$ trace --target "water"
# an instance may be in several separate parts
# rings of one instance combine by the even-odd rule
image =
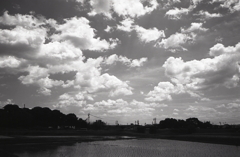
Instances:
[[[37,145],[30,147],[28,145],[28,149],[18,152],[14,153],[20,157],[142,157],[151,156],[174,157],[240,157],[240,148],[236,146],[225,145],[190,142],[169,140],[155,139],[134,139],[132,140],[103,141],[87,142],[77,143],[70,145],[50,147],[46,146],[43,148],[39,149]]]

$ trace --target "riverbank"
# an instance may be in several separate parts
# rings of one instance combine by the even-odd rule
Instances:
[[[23,144],[27,145],[34,144],[44,144],[48,143],[55,144],[74,143],[79,142],[88,142],[95,141],[112,140],[133,139],[147,139],[145,138],[160,139],[176,140],[185,141],[196,142],[209,143],[218,144],[231,145],[240,146],[240,138],[239,136],[215,135],[194,135],[196,134],[188,135],[155,135],[135,134],[127,134],[129,135],[115,136],[97,135],[71,136],[0,136],[0,146],[15,145],[19,145]]]
[[[188,134],[178,134],[169,132],[165,130],[154,134],[144,133],[139,133],[132,131],[120,131],[112,130],[114,131],[104,130],[89,130],[85,131],[77,130],[0,130],[0,146],[7,145],[32,144],[57,143],[55,144],[62,143],[68,143],[85,142],[94,141],[111,140],[132,139],[136,138],[137,139],[144,139],[148,138],[159,139],[164,139],[186,141],[207,143],[220,144],[240,146],[240,134],[231,132],[221,132],[217,133],[209,132],[202,132],[198,131],[198,133]]]

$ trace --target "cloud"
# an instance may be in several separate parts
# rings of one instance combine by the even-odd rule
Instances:
[[[11,15],[8,14],[8,11],[5,11],[3,15],[0,18],[0,24],[10,26],[19,26],[30,29],[38,28],[39,26],[47,24],[54,25],[56,24],[56,21],[52,19],[48,19],[47,21],[44,17],[41,17],[37,18],[32,15],[23,15],[19,14]]]
[[[109,99],[107,100],[103,100],[99,102],[95,102],[94,104],[89,104],[84,107],[84,110],[98,113],[102,113],[102,112],[106,113],[107,110],[108,115],[121,116],[125,116],[129,117],[131,115],[140,115],[138,114],[144,115],[148,115],[146,116],[152,115],[152,112],[155,111],[154,107],[167,107],[167,105],[158,104],[154,103],[147,103],[134,100],[133,100],[130,102],[124,101],[126,100],[121,99],[113,100]]]
[[[189,90],[195,93],[196,92],[203,91],[207,89],[212,89],[217,87],[224,86],[228,88],[233,88],[238,86],[239,82],[239,76],[240,72],[239,67],[240,56],[239,51],[239,43],[234,47],[225,47],[221,44],[217,44],[210,49],[210,55],[214,56],[214,58],[208,58],[200,60],[195,60],[184,62],[181,58],[177,58],[171,57],[166,60],[163,66],[165,69],[165,73],[171,80],[173,82],[177,84],[182,84],[186,90]]]
[[[120,0],[122,1],[114,0],[90,0],[90,5],[92,6],[92,10],[89,14],[90,16],[94,16],[98,14],[102,14],[109,18],[112,18],[112,14],[115,13],[119,16],[135,18],[135,17],[139,17],[150,13],[158,7],[158,3],[157,0],[153,0],[149,1],[145,0]],[[82,0],[76,0],[82,2],[84,1]],[[144,4],[146,3],[147,5]]]
[[[235,54],[240,55],[239,53],[240,51],[240,43],[236,44],[235,48],[234,46],[231,46],[225,47],[223,44],[219,43],[215,45],[211,48],[210,49],[209,55],[211,56],[215,56],[214,57],[226,54],[227,55],[233,55]]]
[[[0,57],[0,68],[6,68],[7,67],[12,68],[16,68],[20,66],[21,62],[22,61],[16,58],[17,57],[9,56],[3,56],[5,57]]]
[[[52,65],[63,63],[68,61],[77,60],[83,60],[84,58],[81,50],[66,42],[62,42],[54,41],[55,42],[50,42],[46,44],[42,45],[36,57],[40,59],[44,59],[44,63],[45,62]]]
[[[24,69],[25,72],[26,70],[29,74],[25,76],[20,76],[18,79],[23,83],[21,84],[29,85],[33,84],[38,86],[40,89],[39,88],[38,92],[44,95],[51,95],[51,90],[48,88],[51,88],[55,86],[60,86],[65,83],[62,81],[57,80],[53,80],[49,78],[49,74],[48,69],[37,66],[29,66],[28,68]]]
[[[96,30],[92,28],[91,27],[89,24],[89,20],[83,17],[77,18],[79,17],[72,17],[74,18],[66,19],[65,18],[65,23],[57,26],[56,29],[56,30],[62,32],[59,34],[54,34],[51,38],[55,41],[67,41],[71,42],[74,46],[79,48],[82,50],[102,51],[112,48],[115,48],[110,45],[113,44],[108,42],[104,39],[102,40],[99,38],[95,38],[96,34],[95,33]]]
[[[229,1],[224,1],[224,2],[222,5],[221,3],[221,7],[227,8],[232,12],[239,11],[240,9],[240,1],[238,0],[227,0]],[[220,1],[223,2],[222,0]]]
[[[218,18],[224,16],[222,14],[218,13],[210,13],[207,11],[205,11],[201,10],[201,12],[200,10],[198,14],[194,14],[194,15],[201,16],[201,18],[202,20],[214,18]]]
[[[115,54],[112,55],[106,58],[103,62],[103,64],[110,65],[115,64],[117,62],[123,63],[125,65],[131,67],[139,67],[143,66],[144,63],[147,62],[147,58],[133,59],[133,60],[121,55],[119,56]]]
[[[137,34],[141,41],[147,43],[153,41],[159,40],[161,38],[165,37],[165,35],[164,30],[158,30],[158,29],[154,27],[152,28],[146,29],[138,25],[134,25],[134,20],[130,18],[127,18],[120,22],[121,24],[122,25],[117,25],[117,29],[123,31],[127,32],[136,31]]]
[[[109,96],[114,97],[114,96],[123,95],[132,95],[132,89],[128,84],[127,82],[124,82],[120,80],[116,77],[108,74],[107,73],[100,75],[100,73],[93,68],[89,71],[84,73],[82,73],[78,72],[76,75],[76,79],[75,86],[78,85],[81,87],[86,89],[89,93],[93,93],[103,91],[105,90],[110,91]]]
[[[173,34],[167,38],[166,39],[162,39],[162,41],[157,44],[157,45],[166,49],[170,49],[171,50],[172,48],[172,52],[175,52],[175,49],[179,49],[185,51],[186,49],[180,45],[187,43],[186,42],[193,40],[192,39],[189,35],[181,33],[176,32],[178,33]]]
[[[183,33],[190,33],[198,31],[200,31],[204,32],[208,30],[207,28],[203,28],[202,25],[204,23],[191,23],[191,26],[189,28],[185,29],[182,28],[181,31]]]
[[[113,10],[120,16],[128,17],[127,16],[133,17],[137,17],[142,16],[146,14],[150,13],[157,8],[158,4],[159,3],[155,0],[148,1],[144,0],[143,1],[139,0],[120,0],[122,1],[116,0],[112,0],[113,4]],[[142,2],[147,2],[151,5],[150,6],[146,6],[144,7]]]
[[[108,17],[111,18],[111,15],[110,10],[112,5],[112,1],[110,0],[90,0],[90,5],[91,5],[93,9],[89,14],[89,15],[93,16],[97,14],[103,14]]]
[[[81,107],[86,104],[87,101],[91,101],[94,100],[92,95],[89,94],[85,92],[79,92],[75,94],[73,94],[65,93],[59,96],[58,100],[60,101],[55,105],[54,104],[54,108],[65,108],[71,106],[76,106]]]
[[[117,29],[120,30],[127,32],[131,32],[133,30],[133,26],[134,20],[130,18],[127,18],[120,22],[121,24],[122,25],[117,25]]]
[[[8,99],[5,101],[0,101],[0,106],[2,107],[8,104],[15,104],[13,100],[12,99]]]
[[[175,86],[170,82],[159,82],[159,84],[153,88],[155,89],[151,91],[145,96],[148,96],[144,99],[147,101],[156,102],[158,102],[166,100],[172,100],[171,94],[177,94],[184,93],[183,89],[182,89],[183,87],[179,85]]]
[[[168,10],[165,15],[166,16],[170,19],[177,20],[179,20],[182,16],[183,15],[187,15],[188,14],[190,10],[188,8],[184,8],[178,9],[180,8],[173,8],[175,9]]]
[[[103,30],[106,32],[110,33],[113,29],[113,28],[109,26],[108,25],[106,29]]]
[[[161,40],[161,42],[159,42],[154,46],[158,46],[169,50],[172,52],[181,51],[186,51],[187,49],[182,46],[185,44],[187,44],[194,43],[197,37],[197,35],[201,33],[201,32],[205,32],[209,29],[202,27],[202,23],[191,23],[191,26],[187,28],[181,28],[181,32],[176,32],[176,33],[171,35],[167,38]]]
[[[5,29],[0,29],[0,47],[2,51],[1,54],[5,54],[12,55],[20,57],[20,55],[23,56],[25,55],[25,57],[29,56],[34,55],[34,51],[40,47],[45,41],[46,34],[46,30],[43,28],[30,29],[30,30],[24,28],[20,26],[18,26],[13,29],[9,30]]]
[[[226,104],[218,105],[217,108],[221,108],[232,109],[240,109],[240,104],[236,103],[227,103],[229,104],[224,105]]]
[[[164,30],[160,30],[160,32],[157,28],[153,27],[155,28],[146,29],[142,27],[138,26],[135,26],[135,31],[137,32],[138,36],[141,40],[142,41],[147,43],[149,42],[159,40],[157,39],[165,37],[165,35]]]

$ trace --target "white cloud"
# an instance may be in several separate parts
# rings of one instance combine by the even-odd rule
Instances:
[[[229,104],[224,105],[226,104],[218,105],[217,108],[221,108],[232,109],[240,109],[240,104],[236,103],[227,103]]]
[[[226,55],[230,55],[239,54],[240,56],[240,43],[236,44],[235,48],[234,46],[231,46],[225,47],[223,44],[219,43],[215,45],[211,48],[210,49],[210,53],[209,51],[210,56],[218,56],[226,54]]]
[[[113,28],[109,26],[108,25],[106,29],[103,30],[106,32],[110,32],[114,29]]]
[[[47,23],[51,25],[55,25],[56,23],[56,21],[52,19],[47,20],[43,17],[41,17],[37,18],[32,15],[23,15],[19,14],[11,15],[8,14],[8,11],[5,11],[3,15],[3,16],[0,17],[0,23],[4,25],[15,26],[20,26],[25,28],[32,29],[36,28],[42,25]]]
[[[198,14],[194,14],[197,15],[203,16],[202,17],[204,21],[204,19],[208,19],[222,17],[223,15],[219,13],[210,13],[207,11],[205,11],[201,10],[201,12],[200,10]]]
[[[147,58],[140,58],[139,60],[137,59],[132,60],[132,62],[130,66],[133,67],[139,67],[143,66],[143,63],[147,61]]]
[[[115,64],[116,62],[120,62],[127,66],[132,67],[139,67],[143,66],[143,65],[147,60],[147,58],[133,59],[133,60],[128,58],[124,56],[118,56],[115,54],[112,55],[106,58],[104,62],[102,63],[109,65]]]
[[[122,25],[117,25],[117,29],[120,30],[127,32],[131,32],[133,30],[133,26],[134,20],[130,18],[127,18],[120,22],[121,24]]]
[[[33,48],[37,48],[38,47],[45,42],[46,31],[45,29],[37,28],[33,30],[29,30],[19,26],[11,30],[0,30],[0,44],[6,44],[4,45],[14,46],[25,45]]]
[[[121,99],[113,100],[109,99],[107,100],[103,100],[99,102],[95,102],[94,104],[90,104],[86,105],[83,109],[86,111],[89,111],[98,113],[106,113],[106,110],[108,114],[113,115],[113,113],[115,117],[118,116],[127,116],[127,117],[135,115],[140,115],[138,114],[145,115],[152,115],[152,112],[155,111],[154,107],[167,107],[167,105],[158,104],[154,103],[147,103],[134,100],[133,100],[130,102],[124,101],[126,100]]]
[[[0,101],[0,106],[2,107],[8,104],[15,104],[13,100],[12,99],[8,99],[5,101]]]
[[[153,102],[157,102],[167,100],[172,100],[171,94],[179,94],[184,92],[182,88],[182,86],[178,85],[176,86],[169,82],[159,82],[159,84],[158,85],[154,87],[154,90],[149,92],[146,96],[148,97],[146,98],[145,99],[145,100]]]
[[[238,0],[227,0],[229,1],[224,1],[224,3],[220,5],[222,6],[220,7],[228,8],[230,8],[228,9],[232,12],[239,11],[240,9],[240,1]]]
[[[136,25],[134,25],[134,20],[130,18],[127,18],[120,22],[121,24],[122,25],[117,25],[117,29],[122,31],[129,32],[133,31],[135,30],[137,34],[141,41],[148,43],[149,42],[158,40],[160,38],[166,37],[165,36],[164,30],[158,30],[158,29],[154,27],[152,28],[146,29],[140,26]]]
[[[138,36],[142,41],[147,43],[148,42],[155,41],[159,39],[160,38],[166,37],[165,36],[164,30],[158,30],[158,29],[154,27],[155,28],[146,29],[142,27],[138,26],[135,26],[135,29],[138,35]]]
[[[15,57],[11,56],[3,56],[5,57],[0,57],[0,68],[6,68],[7,67],[12,68],[16,68],[20,66],[21,62],[20,60]]]
[[[40,49],[38,55],[37,53],[37,57],[42,58],[48,61],[48,63],[53,64],[61,64],[58,62],[65,61],[69,61],[78,59],[81,60],[83,59],[82,52],[80,49],[76,48],[72,45],[66,42],[60,42],[54,41],[56,42],[52,42],[42,45],[42,47]]]
[[[203,28],[202,25],[204,23],[191,23],[191,26],[189,28],[185,29],[182,28],[181,31],[183,33],[189,33],[199,31],[203,31],[204,32],[208,30],[207,28]]]
[[[113,8],[116,13],[120,16],[124,16],[137,17],[142,16],[146,14],[150,13],[157,8],[158,4],[159,3],[155,0],[148,1],[148,2],[150,5],[151,6],[146,6],[144,7],[141,1],[142,0],[120,0],[122,1],[116,0],[112,0],[113,4]],[[143,0],[145,1],[147,0]]]
[[[40,87],[41,88],[37,91],[40,93],[46,95],[51,95],[51,90],[48,88],[51,88],[55,86],[60,86],[64,83],[63,81],[53,80],[49,78],[49,73],[48,69],[37,66],[29,66],[28,68],[24,69],[25,72],[26,70],[29,74],[25,76],[21,76],[18,78],[22,83],[23,84],[27,85],[32,84],[34,84]]]
[[[168,48],[172,49],[170,48],[176,49],[187,50],[180,45],[187,43],[185,42],[187,42],[192,40],[192,36],[191,38],[190,36],[186,34],[180,33],[176,32],[178,33],[173,34],[167,38],[166,39],[162,39],[162,41],[158,43],[158,46],[162,47],[166,49],[170,49]]]
[[[158,3],[157,0],[150,0],[152,1],[144,0],[120,0],[122,1],[116,0],[90,0],[90,5],[92,6],[92,10],[89,14],[90,16],[94,16],[97,14],[102,14],[109,18],[112,18],[113,11],[114,12],[118,14],[118,16],[129,17],[133,18],[135,17],[139,17],[150,13],[158,7]],[[85,1],[83,0],[75,0],[82,3]],[[147,3],[147,5],[145,7],[143,3]]]
[[[47,29],[42,25],[52,21],[44,20],[39,20],[30,15],[19,15],[11,16],[6,12],[0,19],[3,24],[4,21],[6,25],[20,25],[10,29],[0,29],[0,47],[3,47],[3,56],[0,57],[0,68],[12,68],[17,69],[17,72],[27,72],[27,74],[21,74],[18,79],[25,85],[34,85],[39,88],[36,92],[46,95],[51,95],[53,87],[57,87],[70,88],[74,87],[80,89],[84,92],[106,92],[110,97],[121,95],[132,95],[133,88],[129,86],[129,81],[123,81],[112,75],[106,73],[102,74],[101,69],[101,65],[103,61],[102,57],[94,59],[89,58],[84,62],[85,57],[83,55],[82,50],[95,50],[102,51],[106,49],[110,49],[115,48],[120,41],[117,39],[110,38],[108,42],[95,37],[96,30],[89,25],[89,21],[85,18],[80,18],[74,17],[69,19],[65,19],[63,24],[55,24],[55,27],[59,34],[53,34],[50,38],[54,40],[45,43],[45,38],[48,38]],[[55,80],[50,78],[50,74],[65,73],[72,71],[76,72],[76,74],[72,80]],[[141,66],[148,59],[144,58],[132,60],[126,64],[131,67]],[[11,55],[12,56],[4,56],[6,54]],[[122,57],[120,58],[123,60],[126,58]],[[33,27],[31,23],[35,23]],[[20,66],[24,61],[24,65]]]
[[[128,102],[124,101],[123,99],[119,99],[115,100],[108,99],[107,101],[103,100],[100,102],[96,102],[94,105],[101,108],[121,108],[126,107],[128,106]]]
[[[91,101],[93,100],[93,96],[89,94],[88,94],[85,92],[79,92],[75,94],[73,94],[65,93],[59,96],[58,100],[60,101],[55,105],[54,104],[54,108],[62,108],[70,106],[75,106],[82,107],[82,106],[87,104],[85,103],[89,100]]]
[[[132,89],[128,84],[126,81],[122,81],[116,77],[107,73],[101,74],[100,67],[101,61],[102,63],[102,58],[97,59],[99,60],[88,59],[86,63],[81,66],[81,69],[78,69],[78,71],[76,75],[75,84],[74,82],[75,87],[82,88],[83,88],[88,91],[88,92],[93,93],[104,90],[105,91],[110,91],[109,96],[126,95],[132,95]]]
[[[181,28],[181,32],[176,32],[176,33],[171,35],[167,38],[161,40],[161,42],[159,42],[155,45],[158,46],[159,46],[169,50],[173,52],[180,51],[186,51],[187,49],[182,46],[185,44],[187,44],[194,43],[197,37],[198,37],[197,35],[202,32],[205,32],[209,29],[202,27],[202,23],[191,23],[191,26],[187,28]]]
[[[184,8],[178,9],[180,8],[176,8],[172,9],[166,12],[165,17],[166,15],[169,19],[178,20],[183,16],[181,15],[187,15],[188,14],[190,10],[188,8]]]
[[[172,82],[183,85],[185,90],[192,91],[193,93],[201,91],[206,89],[210,89],[215,88],[220,86],[224,86],[228,88],[233,88],[239,86],[239,80],[240,72],[238,64],[240,60],[239,47],[240,44],[238,44],[234,47],[225,47],[221,44],[217,44],[210,49],[210,54],[216,57],[212,58],[208,58],[200,60],[194,60],[185,62],[180,58],[169,57],[163,66],[165,69],[165,74],[170,77]]]
[[[101,40],[100,38],[95,38],[95,32],[96,30],[92,28],[91,27],[89,24],[89,20],[85,19],[87,18],[82,17],[80,18],[75,17],[65,20],[65,23],[56,27],[57,31],[58,31],[62,32],[59,34],[55,34],[51,37],[56,41],[70,41],[74,46],[79,48],[82,50],[102,51],[108,49],[112,48],[111,43],[107,42],[105,39]]]
[[[98,14],[103,14],[108,17],[111,18],[111,15],[110,10],[112,5],[112,1],[110,0],[90,0],[90,3],[93,8],[93,10],[88,14],[93,16],[95,15]]]

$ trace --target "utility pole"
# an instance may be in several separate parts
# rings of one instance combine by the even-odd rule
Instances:
[[[90,113],[88,113],[87,123],[90,124]]]

